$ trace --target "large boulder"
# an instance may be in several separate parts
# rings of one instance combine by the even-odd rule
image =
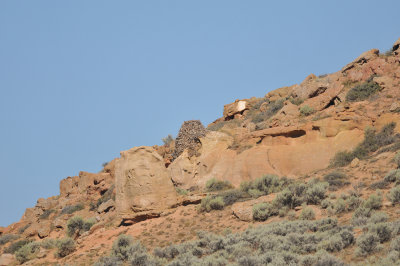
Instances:
[[[235,186],[239,186],[242,181],[253,180],[266,174],[273,174],[292,177],[307,174],[319,169],[329,166],[330,161],[336,152],[354,148],[363,138],[363,130],[352,125],[344,125],[341,132],[329,133],[329,137],[310,124],[303,127],[297,126],[271,128],[252,132],[237,142],[249,146],[246,150],[238,152],[232,148],[233,137],[221,132],[210,132],[204,137],[200,139],[201,143],[200,156],[196,157],[184,153],[173,162],[168,168],[174,181],[178,186],[188,189],[194,187],[203,188],[207,181],[212,178],[229,181]]]
[[[225,120],[228,120],[234,118],[235,115],[243,113],[245,110],[249,109],[249,105],[247,100],[236,100],[235,102],[228,104],[224,106],[223,116]]]
[[[162,211],[172,206],[177,203],[177,195],[169,174],[164,164],[163,159],[152,147],[141,146],[133,148],[129,150],[121,152],[121,158],[116,162],[115,171],[116,181],[115,179],[116,191],[116,209],[122,221],[134,221],[147,216],[151,217],[159,215]]]

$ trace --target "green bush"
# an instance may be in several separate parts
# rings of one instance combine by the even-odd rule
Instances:
[[[370,79],[368,81],[358,85],[350,89],[346,96],[346,100],[350,102],[354,102],[366,100],[367,99],[372,95],[381,90],[381,88],[378,83],[375,82]]]
[[[283,108],[284,104],[284,100],[282,99],[281,99],[274,102],[271,102],[268,106],[267,110],[258,114],[254,115],[251,121],[254,123],[259,123],[267,120],[273,116],[280,110]]]
[[[384,181],[389,182],[391,182],[400,183],[400,169],[394,169],[396,170],[392,170],[384,177]]]
[[[360,205],[361,207],[362,201],[363,203],[362,199],[356,196],[352,195],[346,201],[347,210],[351,211],[357,209]]]
[[[68,206],[64,207],[61,212],[61,215],[66,214],[71,214],[73,213],[81,210],[84,209],[84,205],[81,203],[76,204],[78,205]]]
[[[313,209],[309,207],[304,207],[299,217],[302,220],[311,220],[315,219],[315,213]]]
[[[335,204],[334,207],[335,213],[340,214],[338,213],[342,213],[346,211],[346,202],[342,199],[338,199]]]
[[[241,191],[248,194],[250,196],[255,198],[263,195],[267,195],[271,193],[278,192],[280,191],[290,183],[289,179],[282,177],[284,178],[279,178],[278,176],[274,175],[265,175],[259,178],[258,178],[253,181],[249,182],[242,182],[240,186]]]
[[[206,190],[209,192],[219,191],[222,190],[229,189],[233,187],[229,181],[224,181],[218,180],[214,178],[212,178],[206,182]]]
[[[347,165],[351,163],[355,157],[356,156],[352,153],[354,152],[346,151],[341,151],[336,153],[331,162],[331,165],[337,167],[342,167]]]
[[[17,241],[8,246],[4,251],[4,253],[8,253],[13,254],[19,249],[33,241],[28,239],[27,239],[24,239]]]
[[[365,225],[370,217],[371,217],[372,211],[370,208],[367,208],[363,206],[361,206],[357,208],[353,214],[352,220],[352,224],[356,226]]]
[[[356,241],[358,249],[357,249],[356,253],[360,255],[368,255],[376,251],[379,241],[379,239],[377,235],[372,233],[368,233],[361,235]]]
[[[184,189],[177,187],[176,188],[176,192],[180,195],[184,195],[184,196],[188,195],[188,191]]]
[[[299,108],[299,109],[301,116],[308,116],[314,113],[316,111],[313,108],[307,105],[304,105]]]
[[[47,210],[46,210],[38,217],[41,219],[47,219],[51,214],[55,212],[55,210],[51,209]]]
[[[392,144],[397,139],[394,135],[394,130],[397,123],[391,122],[383,127],[378,134],[373,128],[368,128],[365,130],[364,139],[353,151],[341,151],[335,154],[335,155],[331,162],[331,166],[341,167],[348,165],[354,158],[365,159],[370,152],[374,152],[378,149],[385,146]]]
[[[334,191],[344,186],[349,184],[350,182],[347,181],[347,175],[341,172],[334,171],[330,173],[326,175],[325,175],[323,179],[329,184],[329,189],[333,191]]]
[[[273,206],[269,203],[263,202],[265,203],[260,203],[253,206],[253,219],[259,221],[263,221],[267,220],[268,217],[272,215],[273,211]]]
[[[368,228],[368,232],[374,233],[378,238],[381,244],[390,240],[392,236],[392,229],[390,224],[385,222],[380,222],[382,223],[370,224],[369,224]]]
[[[391,201],[393,205],[400,204],[400,185],[397,186],[391,189],[388,196],[387,196],[390,201]]]
[[[67,225],[67,235],[71,237],[74,236],[78,236],[82,234],[84,232],[90,230],[91,227],[96,223],[95,219],[92,218],[85,221],[81,217],[77,216],[74,217],[68,220]]]
[[[18,239],[19,237],[18,235],[10,234],[4,234],[6,235],[1,235],[0,238],[0,246],[5,244],[11,241]]]
[[[42,245],[40,246],[46,249],[52,249],[57,247],[58,240],[54,239],[50,239],[48,238],[44,240],[40,243]]]
[[[368,199],[363,204],[365,208],[372,209],[380,209],[382,205],[382,195],[379,191],[377,194],[374,194],[370,195]]]
[[[15,256],[18,262],[22,264],[30,260],[35,258],[40,249],[40,244],[36,242],[31,242],[21,247],[15,252]]]
[[[75,242],[73,239],[69,238],[65,238],[60,240],[57,242],[57,250],[56,255],[61,258],[66,256],[74,252],[75,250]]]
[[[200,206],[200,210],[203,211],[209,212],[212,210],[220,210],[224,208],[225,204],[223,198],[220,196],[215,197],[210,195],[202,199]]]
[[[128,260],[130,253],[129,249],[130,247],[133,243],[133,239],[131,236],[122,234],[118,237],[116,241],[114,241],[112,248],[111,255],[120,259],[121,260],[125,261]]]
[[[167,137],[163,138],[162,139],[162,143],[163,141],[164,145],[168,146],[172,141],[173,143],[174,137],[173,139],[172,135],[169,134]]]
[[[323,199],[325,199],[326,195],[325,195],[327,187],[328,187],[328,183],[322,182],[318,182],[314,183],[310,182],[306,185],[308,185],[308,187],[306,191],[306,200],[308,204],[320,204]]]
[[[394,161],[396,165],[396,167],[400,169],[400,152],[399,152],[395,155],[394,160]]]

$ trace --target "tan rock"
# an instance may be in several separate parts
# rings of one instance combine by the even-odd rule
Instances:
[[[233,103],[231,103],[224,106],[223,117],[226,119],[231,117],[235,115],[236,114],[242,113],[245,110],[249,108],[248,101],[246,100],[237,100]]]
[[[268,100],[272,102],[280,99],[289,97],[292,93],[293,89],[295,86],[296,85],[291,85],[293,86],[282,87],[278,89],[272,91],[266,94],[265,96]]]
[[[63,216],[60,216],[54,219],[53,224],[54,227],[57,228],[63,228],[67,225],[66,224],[68,217],[65,215],[61,215]]]
[[[270,202],[274,199],[275,195],[274,194],[270,194],[270,195],[260,197],[256,199],[242,202],[237,202],[232,205],[231,208],[233,215],[240,219],[240,220],[249,222],[253,220],[253,212],[252,214],[253,206],[256,204],[264,202]]]
[[[359,159],[358,158],[354,158],[350,164],[351,167],[354,168],[358,166],[359,164]]]
[[[14,256],[15,255],[5,253],[0,256],[0,266],[4,266],[11,265],[16,262]]]
[[[399,102],[396,102],[392,103],[389,110],[392,112],[396,112],[400,111],[400,104]]]
[[[47,223],[40,223],[39,226],[38,230],[37,230],[39,238],[41,238],[41,239],[46,237],[49,236],[49,235],[51,231],[50,222],[45,222]]]
[[[342,67],[342,72],[345,72],[353,68],[357,65],[361,65],[379,56],[379,50],[377,49],[372,49],[363,53],[352,62],[348,64],[343,68]]]
[[[107,201],[102,203],[98,208],[97,211],[99,213],[107,212],[111,209],[114,208],[115,205],[114,200],[111,199]]]
[[[80,194],[87,194],[89,195],[97,193],[101,191],[103,191],[109,188],[113,182],[113,178],[112,178],[110,173],[90,173],[82,171],[79,174],[79,176],[78,189]]]
[[[122,220],[134,220],[138,217],[143,216],[153,216],[160,213],[177,202],[177,195],[169,174],[164,164],[163,159],[152,147],[141,146],[130,149],[131,150],[121,152],[121,157],[116,163],[115,169],[116,181],[116,208],[118,213]]]
[[[77,176],[73,176],[75,177],[68,177],[60,181],[60,196],[63,197],[67,197],[72,194],[78,194],[79,192],[79,177]]]

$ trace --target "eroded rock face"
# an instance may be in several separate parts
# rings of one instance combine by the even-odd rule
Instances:
[[[164,164],[163,159],[152,147],[141,146],[133,148],[129,150],[121,152],[121,158],[116,162],[115,171],[116,181],[115,179],[116,189],[116,209],[122,220],[133,220],[148,216],[156,216],[164,210],[177,203],[177,195],[169,174]]]
[[[247,100],[236,100],[235,102],[228,104],[224,106],[223,116],[225,120],[228,120],[234,117],[235,115],[243,113],[245,110],[249,109],[249,105]]]

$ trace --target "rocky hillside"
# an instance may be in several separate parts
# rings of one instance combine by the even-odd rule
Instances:
[[[137,147],[121,152],[121,156],[104,165],[104,169],[98,173],[80,172],[79,176],[69,177],[60,182],[60,195],[38,200],[36,206],[27,209],[20,221],[0,230],[0,265],[126,265],[320,265],[400,265],[400,38],[385,55],[375,49],[365,52],[338,72],[319,76],[310,74],[302,83],[272,91],[261,98],[241,99],[224,106],[223,116],[205,128],[200,121],[184,121],[176,139],[165,137],[163,146]]]

